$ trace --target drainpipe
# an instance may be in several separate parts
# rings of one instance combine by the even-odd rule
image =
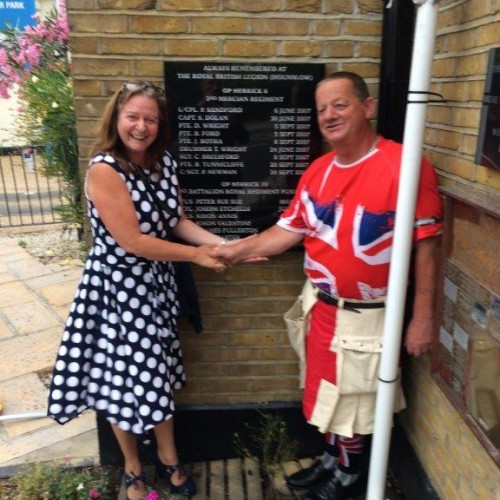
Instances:
[[[12,421],[16,420],[33,419],[45,418],[47,417],[47,413],[43,412],[34,412],[28,413],[30,412],[26,413],[16,414],[10,415],[6,415],[0,416],[0,422]]]
[[[415,19],[415,5],[409,0],[394,0],[387,3],[387,8],[384,9],[382,34],[380,75],[379,82],[377,124],[377,132],[387,138],[402,143],[403,137],[407,96],[411,63],[411,57]]]
[[[386,314],[383,345],[379,375],[379,383],[376,402],[375,420],[368,483],[367,500],[383,500],[384,496],[393,414],[394,400],[398,370],[405,305],[407,281],[412,243],[413,225],[420,171],[420,167],[435,39],[438,7],[438,0],[413,0],[417,6],[417,13],[404,135],[393,244],[389,277]]]

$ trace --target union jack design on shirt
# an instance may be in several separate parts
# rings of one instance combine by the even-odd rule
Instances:
[[[305,260],[304,265],[306,274],[316,286],[331,295],[355,299],[374,299],[386,295],[396,209],[401,145],[381,138],[374,153],[347,167],[335,165],[335,153],[329,153],[314,161],[302,176],[293,199],[278,222],[281,227],[291,231],[304,233]],[[429,162],[424,159],[422,163],[414,236],[414,241],[441,233],[441,202],[437,188],[436,176]]]

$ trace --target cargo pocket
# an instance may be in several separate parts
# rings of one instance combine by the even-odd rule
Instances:
[[[383,345],[383,334],[385,315],[385,309],[360,309],[358,314],[345,310],[337,309],[336,324],[336,330],[330,347],[337,355],[337,364],[336,368],[337,384],[340,394],[359,394],[376,392],[377,388],[381,354]]]
[[[340,394],[358,394],[374,392],[377,390],[382,344],[379,338],[365,338],[358,336],[355,338],[336,338],[332,344],[337,354],[337,386]]]
[[[304,389],[306,363],[305,346],[305,337],[307,332],[309,320],[308,316],[311,309],[317,299],[314,293],[314,289],[308,279],[304,285],[300,294],[290,309],[283,315],[290,344],[296,353],[299,359],[299,367],[300,371],[299,378],[299,387]]]
[[[303,311],[301,296],[294,303],[290,309],[286,311],[283,317],[286,325],[289,341],[292,347],[298,355],[299,359],[304,360],[304,323],[305,319]]]

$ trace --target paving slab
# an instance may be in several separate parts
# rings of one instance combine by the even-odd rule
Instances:
[[[37,300],[32,300],[2,308],[3,314],[7,320],[13,327],[17,331],[18,335],[27,335],[58,326],[60,326],[60,320],[46,305]]]
[[[25,285],[33,291],[37,293],[45,288],[62,283],[67,283],[72,284],[75,290],[82,273],[82,268],[80,265],[79,267],[65,268],[58,267],[52,272],[43,276],[31,277],[25,280],[24,281]]]
[[[96,420],[94,412],[89,411],[65,425],[60,425],[51,419],[45,418],[48,424],[40,429],[2,443],[0,454],[0,468],[14,465],[18,463],[27,463],[27,456],[39,451],[45,449],[44,460],[48,460],[53,458],[52,454],[48,454],[52,446],[60,445],[64,448],[69,450],[68,458],[82,456],[82,451],[77,448],[72,442],[66,446],[63,441],[71,440],[85,433],[92,431],[96,429]],[[88,450],[85,450],[85,456]],[[91,444],[93,449],[94,443]]]
[[[34,333],[30,335],[24,335],[2,340],[0,347],[2,351],[2,363],[0,363],[0,381],[7,380],[24,374],[37,372],[52,367],[54,363],[61,336],[61,328],[58,326],[43,331]]]
[[[34,300],[34,296],[30,290],[23,283],[18,281],[8,282],[0,285],[0,301],[2,312],[6,306],[12,306],[10,305],[20,304]]]
[[[73,436],[69,439],[65,439],[55,444],[51,443],[47,446],[42,446],[38,449],[26,454],[21,457],[17,457],[7,462],[0,463],[0,477],[8,477],[20,471],[22,467],[33,463],[52,462],[60,463],[66,466],[72,466],[76,467],[100,465],[98,439],[97,429],[93,429],[76,436]]]
[[[13,255],[12,261],[8,263],[9,271],[21,280],[36,276],[43,276],[51,273],[51,271],[43,264],[36,259],[35,260],[24,251],[23,254]]]
[[[4,403],[4,407],[2,415],[6,416],[13,415],[20,415],[28,413],[41,412],[45,413],[47,406],[47,389],[36,373],[30,373],[0,382],[0,397]],[[51,421],[49,419],[35,418],[33,419],[14,420],[2,422],[5,437],[9,439],[13,439],[32,431],[37,430],[48,425]]]
[[[14,333],[12,329],[11,329],[6,321],[0,316],[0,341],[7,338],[14,336]]]
[[[0,268],[0,284],[9,283],[15,282],[16,280],[15,276],[14,276],[9,272],[4,269],[3,270],[1,265]]]
[[[69,314],[70,304],[65,304],[65,305],[58,307],[54,307],[53,311],[57,316],[64,325]],[[63,329],[61,329],[61,336],[63,332]]]
[[[39,288],[39,295],[47,301],[52,307],[56,307],[63,306],[71,304],[75,295],[76,289],[74,279],[62,282]]]

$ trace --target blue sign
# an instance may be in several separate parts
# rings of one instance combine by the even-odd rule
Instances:
[[[0,0],[0,31],[8,27],[6,26],[12,26],[19,29],[23,29],[27,25],[37,25],[36,21],[31,17],[36,13],[35,0],[12,1]]]

